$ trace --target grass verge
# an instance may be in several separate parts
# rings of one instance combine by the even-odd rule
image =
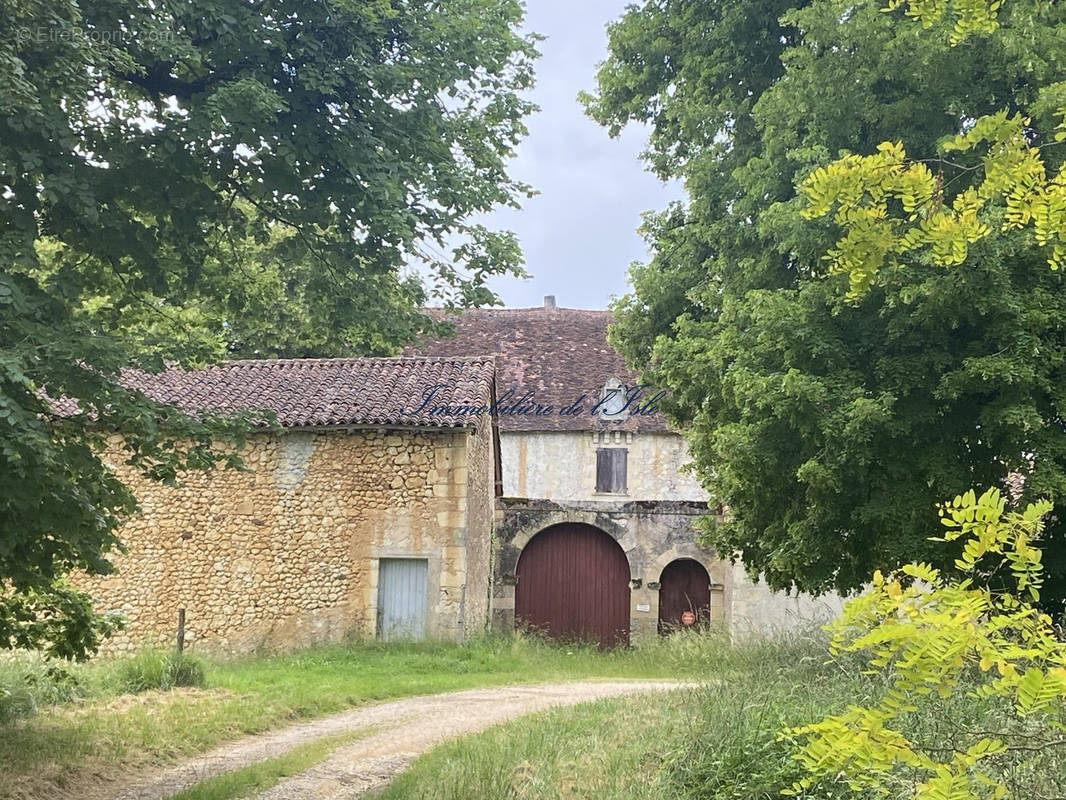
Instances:
[[[38,715],[0,726],[0,797],[24,800],[61,796],[92,782],[142,768],[165,765],[204,751],[225,741],[378,700],[485,686],[598,678],[684,678],[704,674],[726,648],[714,637],[683,637],[689,640],[605,653],[588,647],[556,647],[535,638],[516,636],[488,637],[462,647],[440,643],[397,644],[355,643],[279,656],[206,662],[206,688],[121,695],[123,661],[102,662],[73,670],[81,700],[42,708]]]
[[[498,798],[528,799],[593,798],[608,800],[663,800],[656,771],[662,759],[668,757],[671,743],[684,735],[687,719],[697,710],[692,697],[673,692],[601,701],[538,713],[438,747],[421,758],[376,797],[385,800],[416,798],[423,800],[494,800]]]
[[[366,728],[359,731],[327,737],[300,745],[284,754],[201,782],[172,796],[170,800],[239,800],[269,789],[283,779],[300,773],[329,757],[339,747],[374,733],[374,728]]]

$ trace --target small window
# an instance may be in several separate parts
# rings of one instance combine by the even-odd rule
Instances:
[[[627,490],[627,460],[628,450],[624,448],[598,448],[597,453],[596,493],[609,493],[624,494]]]
[[[601,391],[601,400],[598,406],[597,416],[608,421],[619,421],[627,419],[629,415],[627,403],[626,387],[617,378],[609,378]]]

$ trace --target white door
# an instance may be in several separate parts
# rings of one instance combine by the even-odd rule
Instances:
[[[383,559],[379,560],[377,628],[379,638],[387,641],[400,639],[419,640],[424,639],[427,602],[428,561],[424,559],[399,559]]]

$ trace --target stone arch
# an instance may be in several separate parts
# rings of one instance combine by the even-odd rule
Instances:
[[[691,560],[699,564],[707,573],[710,579],[710,599],[708,613],[709,620],[712,624],[725,625],[729,623],[729,607],[732,600],[732,566],[728,561],[720,559],[715,552],[698,548],[694,545],[672,547],[649,560],[644,573],[644,582],[649,591],[645,593],[652,618],[649,633],[653,635],[655,630],[661,630],[659,605],[662,574],[669,564],[679,560]]]
[[[615,540],[624,552],[634,574],[642,560],[635,535],[627,526],[603,513],[568,509],[534,517],[511,526],[500,527],[497,531],[499,550],[496,568],[496,577],[505,581],[512,577],[522,551],[535,536],[547,528],[561,524],[584,524],[598,529]]]
[[[676,558],[694,558],[706,568],[713,582],[711,618],[726,623],[732,600],[733,572],[730,563],[720,560],[713,550],[698,548],[693,521],[707,513],[706,503],[683,501],[627,501],[559,502],[547,499],[499,498],[496,502],[491,616],[493,629],[500,631],[513,630],[515,622],[515,571],[522,551],[539,532],[553,525],[564,523],[584,523],[598,528],[616,541],[626,555],[630,570],[630,633],[634,641],[650,640],[656,636],[658,609],[658,579],[665,565]]]
[[[648,561],[645,569],[643,578],[645,582],[658,582],[663,570],[672,562],[681,559],[690,559],[700,563],[707,572],[713,585],[724,587],[730,583],[731,567],[729,562],[721,559],[712,551],[700,550],[695,546],[681,548],[673,547],[657,555]]]

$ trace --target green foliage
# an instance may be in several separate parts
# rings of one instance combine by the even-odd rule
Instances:
[[[169,690],[176,687],[202,687],[205,683],[205,667],[203,661],[194,656],[155,649],[142,649],[133,657],[119,662],[117,673],[118,686],[125,692],[140,692],[150,690]]]
[[[684,718],[688,725],[684,736],[673,742],[669,755],[663,759],[660,796],[697,799],[736,800],[780,798],[780,791],[803,777],[803,768],[792,755],[789,745],[776,737],[778,731],[831,709],[841,709],[869,694],[873,680],[853,670],[845,670],[825,660],[825,635],[818,631],[762,641],[736,643],[723,652],[723,670],[711,669],[717,680],[698,693],[695,708],[687,709]],[[825,780],[812,794],[823,800],[856,800],[848,788]]]
[[[795,756],[811,775],[795,782],[793,793],[806,792],[817,778],[842,775],[853,790],[874,789],[878,796],[924,800],[970,800],[1011,797],[1047,753],[1066,744],[1066,645],[1056,635],[1049,617],[1032,606],[1042,580],[1041,550],[1035,546],[1051,503],[1033,503],[1020,512],[1009,512],[999,491],[991,488],[978,498],[972,490],[941,506],[941,521],[949,530],[940,541],[962,541],[965,545],[956,565],[967,578],[949,581],[928,564],[910,564],[888,577],[875,571],[869,591],[849,602],[832,629],[831,653],[866,653],[870,669],[885,674],[884,694],[868,705],[854,704],[841,714],[785,731],[784,737],[802,743]],[[1004,717],[973,729],[956,731],[946,748],[943,741],[920,741],[903,733],[904,720],[929,696],[947,698],[964,693],[979,702],[1002,701]],[[1008,570],[1013,578],[1011,591],[994,592],[987,588],[989,571]],[[1009,778],[1001,761],[1016,758]]]
[[[995,35],[973,35],[952,47],[954,21],[969,4],[939,3],[943,16],[926,27],[906,20],[903,7],[886,14],[882,3],[839,0],[693,3],[656,0],[630,10],[609,29],[609,52],[587,111],[613,132],[632,120],[651,124],[647,161],[661,176],[684,180],[689,199],[644,220],[653,259],[630,270],[633,292],[616,303],[611,340],[644,379],[670,391],[669,414],[687,436],[696,473],[713,497],[732,512],[721,525],[708,524],[705,540],[721,554],[737,555],[775,589],[856,590],[876,568],[890,569],[917,559],[949,570],[960,553],[928,542],[936,501],[977,484],[998,485],[1012,472],[1026,474],[1025,495],[1066,499],[1065,384],[1066,284],[1034,242],[1034,225],[1004,227],[1006,207],[983,201],[976,212],[965,188],[983,165],[976,150],[959,154],[953,167],[938,148],[984,116],[1031,109],[1035,130],[1047,130],[1062,102],[1039,88],[1066,81],[1065,6],[1030,0],[1014,0],[998,9]],[[810,201],[796,186],[841,155],[847,160],[819,191],[822,208],[854,218],[866,233],[846,249],[857,265],[882,254],[895,260],[856,298],[844,274],[826,276],[823,258],[842,238],[832,219],[804,219]],[[1057,513],[1045,536],[1047,574],[1040,603],[1059,610],[1066,593],[1066,513]],[[933,250],[941,240],[945,256],[957,257],[956,237],[925,221],[929,201],[956,230],[987,232],[965,246],[965,266],[948,270],[934,263]],[[929,241],[896,253],[902,230],[915,228]],[[1051,147],[1039,151],[1049,175],[1057,172],[1063,150]]]
[[[832,212],[835,223],[847,232],[827,255],[832,271],[849,274],[852,298],[869,289],[885,265],[897,266],[900,255],[928,247],[933,263],[943,266],[961,265],[967,258],[969,245],[991,235],[992,227],[981,220],[981,213],[991,202],[1002,201],[1004,230],[1032,227],[1035,244],[1050,248],[1048,263],[1053,270],[1066,264],[1066,177],[1061,173],[1049,178],[1039,148],[1031,144],[1030,120],[1004,111],[977,119],[967,131],[941,144],[942,154],[974,152],[982,144],[987,148],[981,162],[984,178],[953,195],[950,208],[945,208],[944,173],[933,174],[925,163],[907,163],[902,143],[879,144],[877,156],[848,156],[814,171],[801,186],[810,205],[801,212],[808,218],[819,218]],[[894,218],[892,201],[898,201],[907,218]],[[1066,123],[1061,123],[1060,130],[1066,136]],[[1057,113],[1066,120],[1066,108]],[[1061,93],[1062,84],[1052,88]]]
[[[22,591],[8,590],[0,593],[0,642],[11,648],[42,650],[55,658],[79,659],[97,649],[102,639],[125,626],[125,618],[109,612],[99,613],[93,608],[89,597],[62,579],[56,579],[52,584],[42,587],[32,584]]]
[[[55,582],[72,569],[106,573],[118,522],[136,509],[135,499],[101,460],[106,444],[149,477],[172,482],[182,471],[239,463],[229,445],[239,444],[246,422],[189,417],[121,387],[123,368],[161,369],[165,359],[185,365],[238,355],[345,355],[390,353],[433,324],[420,311],[432,289],[450,306],[490,304],[489,276],[521,273],[516,238],[472,222],[474,216],[500,205],[515,205],[530,189],[508,177],[505,169],[532,107],[519,94],[531,84],[535,37],[520,36],[520,1],[282,0],[266,5],[225,0],[132,4],[119,1],[15,0],[0,7],[0,374],[0,648],[30,645],[81,658],[103,633],[87,602]],[[45,624],[25,619],[47,607],[59,609]]]
[[[84,658],[114,624],[93,611],[88,597],[60,579],[74,568],[102,574],[111,569],[104,553],[120,546],[114,532],[121,519],[136,508],[132,494],[100,460],[100,454],[110,445],[115,457],[152,478],[173,484],[181,470],[240,464],[234,452],[217,447],[219,440],[239,446],[249,426],[245,419],[192,418],[174,409],[162,408],[116,381],[121,369],[133,363],[146,368],[161,368],[161,359],[148,353],[132,360],[122,342],[99,332],[75,316],[63,301],[45,295],[31,278],[0,272],[0,342],[5,347],[0,355],[0,484],[6,488],[0,499],[0,649],[15,647],[44,648],[63,657]],[[113,436],[118,430],[124,435],[120,443]]]
[[[835,206],[834,221],[847,229],[847,233],[828,254],[832,271],[845,273],[849,276],[851,296],[856,297],[872,285],[887,256],[898,256],[924,246],[931,247],[935,263],[942,265],[962,264],[968,256],[967,246],[989,235],[990,227],[977,218],[983,204],[975,191],[962,192],[955,197],[949,211],[942,208],[928,212],[938,191],[938,181],[925,164],[907,164],[902,144],[885,142],[879,146],[877,155],[866,157],[848,156],[826,167],[817,169],[802,185],[810,206],[802,212],[808,219],[824,216]],[[889,204],[897,200],[913,225],[898,234],[889,218]]]

